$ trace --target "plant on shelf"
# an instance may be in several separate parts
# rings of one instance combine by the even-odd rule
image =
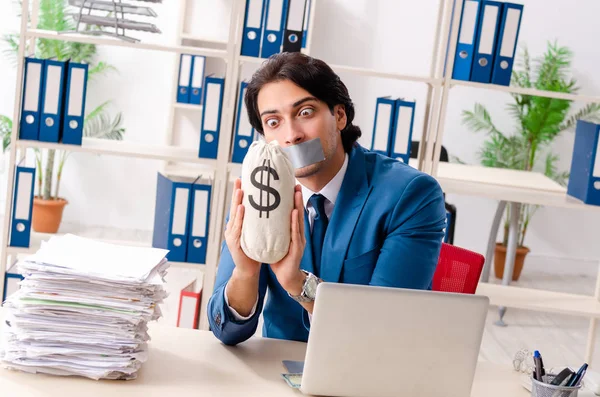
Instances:
[[[63,168],[71,152],[67,151],[51,149],[34,149],[36,158],[37,194],[34,200],[32,225],[35,231],[40,232],[55,233],[60,225],[64,208],[68,201],[59,195],[59,191]],[[96,61],[96,45],[45,39],[36,39],[35,57],[44,59],[69,60],[79,63],[89,64],[88,77],[88,82],[92,82],[100,75],[115,68],[102,61]],[[120,112],[111,118],[107,110],[110,101],[106,101],[85,115],[83,135],[90,138],[97,138],[121,140],[125,131],[122,125],[123,118]],[[39,21],[36,28],[53,31],[62,31],[74,29],[74,23],[67,14],[67,3],[63,0],[39,0]],[[13,121],[9,117],[0,115],[0,133],[2,137],[4,152],[10,145]],[[15,34],[4,37],[9,46],[7,53],[16,61],[19,43],[19,34]]]
[[[511,135],[501,132],[493,123],[490,114],[483,105],[476,103],[472,111],[465,110],[462,114],[463,123],[476,132],[485,132],[487,137],[479,154],[481,162],[484,166],[529,171],[538,171],[566,187],[569,173],[557,170],[558,155],[552,152],[551,145],[562,132],[572,130],[579,118],[594,121],[600,120],[600,104],[590,104],[572,113],[572,103],[568,100],[518,94],[511,94],[514,101],[508,104],[508,113],[515,119],[516,127]],[[540,57],[532,61],[528,49],[524,47],[511,77],[511,86],[574,94],[579,90],[576,80],[571,76],[570,70],[573,53],[568,48],[548,41],[546,52]],[[518,245],[513,280],[518,280],[524,261],[529,249],[524,243],[529,224],[539,205],[522,205],[519,216]],[[495,261],[495,274],[497,278],[502,278],[509,232],[510,206],[507,205],[503,241],[496,244]]]

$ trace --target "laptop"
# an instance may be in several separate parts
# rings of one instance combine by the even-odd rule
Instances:
[[[479,353],[490,298],[476,295],[334,283],[321,283],[318,287],[312,318],[300,390],[305,394],[350,397],[424,396],[465,397],[470,395]]]

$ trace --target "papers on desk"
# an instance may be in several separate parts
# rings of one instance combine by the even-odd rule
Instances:
[[[162,317],[159,305],[168,296],[163,286],[165,275],[169,265],[166,259],[167,250],[116,245],[70,235],[50,238],[37,252],[15,265],[24,277],[19,290],[7,299],[4,305],[8,312],[0,334],[0,363],[6,368],[35,373],[84,376],[93,379],[134,379],[143,362],[147,361],[148,322]]]

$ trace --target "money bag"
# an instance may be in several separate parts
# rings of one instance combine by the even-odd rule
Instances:
[[[295,177],[293,165],[275,139],[269,143],[263,140],[257,140],[252,143],[243,161],[241,176],[241,187],[244,193],[242,203],[245,209],[240,243],[243,251],[248,257],[261,263],[275,263],[282,259],[288,252],[291,239],[291,215],[294,205],[294,197]]]

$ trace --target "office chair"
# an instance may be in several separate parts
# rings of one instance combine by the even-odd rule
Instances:
[[[433,279],[432,290],[436,291],[474,294],[478,284],[485,260],[484,255],[449,244],[443,243]]]
[[[444,240],[445,243],[452,244],[454,243],[454,236],[457,213],[455,206],[445,201],[445,192],[444,194],[444,199],[445,207],[447,214],[447,218],[449,222],[448,226]],[[416,159],[419,151],[419,141],[411,141],[411,153],[410,157]],[[442,145],[440,155],[439,162],[449,162],[449,157],[447,149]]]

